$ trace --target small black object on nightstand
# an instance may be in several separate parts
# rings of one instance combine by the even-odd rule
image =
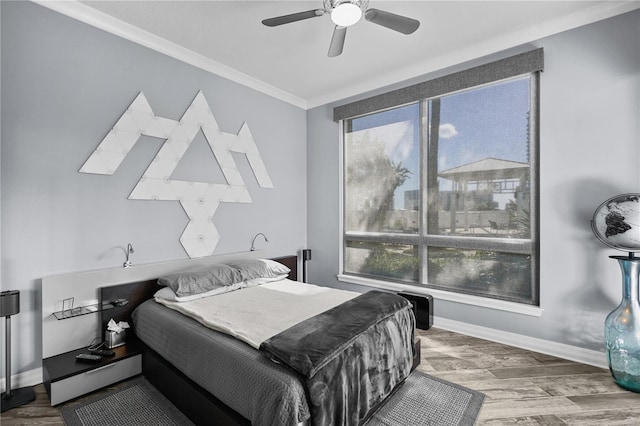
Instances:
[[[105,349],[92,349],[90,348],[88,349],[91,354],[93,354],[105,357],[111,357],[115,356],[115,352],[113,350]]]
[[[102,360],[102,356],[93,354],[88,354],[83,353],[76,355],[75,359],[79,362],[92,363],[98,363]]]

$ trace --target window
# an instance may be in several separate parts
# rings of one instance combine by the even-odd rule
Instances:
[[[505,60],[466,72],[462,88],[375,110],[372,105],[385,103],[388,98],[407,100],[397,94],[356,104],[355,110],[363,106],[370,111],[342,119],[343,139],[343,274],[370,278],[538,306],[537,261],[537,92],[538,71],[541,67],[541,51],[534,51],[540,58],[540,68],[522,73],[519,68],[506,77],[502,74],[476,85],[474,75],[490,69],[505,69]],[[425,85],[410,88],[424,93]],[[344,110],[352,112],[354,105],[349,105]],[[460,81],[460,73],[451,80]]]

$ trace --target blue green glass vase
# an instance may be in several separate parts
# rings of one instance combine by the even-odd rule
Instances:
[[[609,314],[605,321],[605,341],[610,371],[617,385],[631,391],[640,393],[640,303],[639,299],[640,271],[640,258],[619,256],[610,256],[610,258],[617,259],[621,268],[623,279],[623,291],[622,300],[618,307]]]

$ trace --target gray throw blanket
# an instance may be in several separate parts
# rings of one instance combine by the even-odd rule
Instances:
[[[398,295],[377,291],[370,291],[325,312],[295,325],[262,343],[260,349],[267,352],[276,360],[285,364],[302,375],[307,389],[311,411],[312,425],[357,425],[364,419],[368,411],[390,394],[394,387],[409,375],[413,356],[413,336],[415,320],[408,301]]]

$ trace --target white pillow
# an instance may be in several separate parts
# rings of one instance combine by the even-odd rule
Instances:
[[[199,299],[207,297],[213,296],[240,289],[246,286],[245,282],[241,282],[218,288],[205,292],[191,295],[187,296],[178,297],[173,290],[169,287],[164,287],[156,292],[153,297],[169,301],[180,302],[185,302]]]
[[[284,274],[274,277],[260,277],[251,279],[244,281],[245,285],[247,288],[256,286],[271,282],[279,281],[287,278],[289,274]]]
[[[158,279],[158,284],[164,286],[170,287],[178,297],[184,297],[206,292],[243,281],[244,280],[239,271],[236,269],[224,264],[212,264],[200,269],[189,271],[185,271],[164,276]]]
[[[289,274],[290,268],[287,267],[279,262],[268,259],[242,259],[236,261],[228,262],[227,265],[234,268],[240,272],[243,281],[259,278],[271,278],[278,277],[284,274]]]

